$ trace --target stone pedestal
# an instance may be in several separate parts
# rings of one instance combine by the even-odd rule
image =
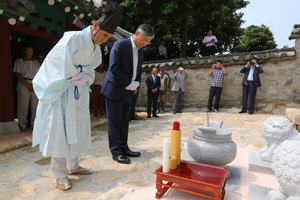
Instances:
[[[273,175],[274,173],[272,169],[272,163],[261,160],[260,155],[260,149],[249,148],[249,158],[248,169],[251,171],[264,173],[268,174],[272,174]]]
[[[287,117],[292,123],[295,129],[299,132],[300,132],[300,109],[292,108],[286,108],[286,109],[285,113]]]
[[[268,196],[268,192],[272,190],[273,189],[269,188],[253,184],[250,184],[249,187],[249,192],[248,190],[249,195],[248,196],[248,200],[269,200]]]

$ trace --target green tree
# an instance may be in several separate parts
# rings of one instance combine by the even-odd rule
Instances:
[[[151,24],[155,30],[156,36],[151,45],[145,47],[145,60],[154,60],[158,59],[158,47],[162,38],[167,41],[168,58],[196,57],[201,55],[205,47],[202,43],[202,39],[206,36],[207,29],[212,29],[218,40],[217,51],[221,53],[230,49],[238,38],[242,35],[243,31],[240,27],[243,22],[242,18],[243,14],[236,11],[245,7],[250,2],[243,0],[116,0],[124,7],[122,24],[120,26],[133,33],[139,24],[146,23]]]
[[[273,34],[271,30],[266,26],[262,24],[261,26],[252,25],[243,30],[245,31],[244,32],[240,39],[236,42],[234,46],[230,51],[231,52],[245,52],[258,51],[277,48],[277,46],[276,42],[274,40]]]

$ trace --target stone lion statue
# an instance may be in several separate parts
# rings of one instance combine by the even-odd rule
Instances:
[[[297,130],[293,128],[292,124],[291,123],[288,119],[282,118],[269,117],[264,121],[263,126],[262,132],[265,139],[267,143],[265,147],[261,149],[260,153],[261,159],[265,161],[270,162],[272,161],[273,152],[283,141],[287,140],[291,140],[297,136],[299,134]]]
[[[275,149],[274,154],[272,160],[272,169],[275,173],[277,179],[280,184],[279,190],[271,190],[268,194],[269,200],[300,200],[300,137],[298,136],[291,140],[287,140],[281,143],[277,149]]]

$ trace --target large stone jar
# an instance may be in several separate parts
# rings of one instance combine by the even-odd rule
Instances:
[[[223,122],[219,121],[210,121],[209,126],[201,126],[193,128],[193,136],[189,138],[187,145],[187,149],[189,154],[196,162],[213,165],[217,166],[226,167],[226,165],[234,160],[236,156],[237,150],[236,144],[231,140],[232,133],[229,129],[221,128]],[[227,174],[227,179],[231,174],[230,169]]]

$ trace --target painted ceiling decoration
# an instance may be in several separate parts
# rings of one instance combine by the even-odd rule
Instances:
[[[60,37],[62,36],[66,29],[66,19],[69,19],[69,21],[80,29],[83,29],[92,24],[93,22],[101,17],[103,8],[105,7],[106,1],[98,0],[0,0],[0,16],[5,20],[7,20],[10,25],[17,25],[15,24],[26,26],[34,29],[43,31],[47,33],[56,35]],[[133,34],[119,27],[118,27],[113,37],[113,40],[117,40],[125,38],[131,36]]]

